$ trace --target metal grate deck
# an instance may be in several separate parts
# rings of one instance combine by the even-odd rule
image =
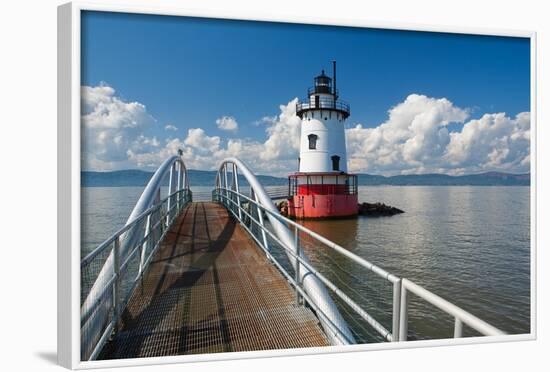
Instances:
[[[309,309],[295,304],[294,292],[280,273],[268,260],[247,234],[221,205],[202,202],[190,204],[182,213],[156,254],[143,281],[136,289],[132,296],[119,324],[119,330],[105,346],[99,359],[108,359],[148,357],[187,354],[295,348],[329,345],[316,317]]]

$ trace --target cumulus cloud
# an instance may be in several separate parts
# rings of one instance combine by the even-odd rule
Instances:
[[[169,157],[177,154],[178,150],[180,149],[184,150],[185,148],[183,143],[180,139],[175,138],[171,139],[166,139],[164,146],[161,147],[152,151],[137,152],[129,151],[128,156],[129,161],[139,168],[154,168],[158,167],[161,163],[163,161]]]
[[[481,171],[500,170],[515,172],[525,172],[529,170],[529,128],[530,124],[529,113],[520,113],[514,118],[509,118],[503,113],[484,115],[481,119],[467,121],[470,115],[469,110],[457,107],[446,98],[436,99],[412,93],[401,103],[390,109],[388,113],[388,120],[375,128],[364,128],[360,123],[346,131],[350,171],[389,174],[426,173],[432,172],[452,174],[472,173]],[[451,123],[465,124],[459,132],[450,132],[447,126]]]
[[[113,88],[103,83],[95,87],[83,86],[81,90],[82,96],[82,130],[81,143],[84,162],[84,169],[92,169],[107,170],[131,165],[128,161],[128,152],[136,152],[151,151],[159,147],[160,143],[155,137],[149,138],[144,135],[144,131],[155,124],[155,119],[147,113],[146,106],[138,102],[127,102],[116,96]]]
[[[365,172],[377,174],[441,173],[458,174],[495,170],[514,172],[528,172],[530,163],[530,114],[526,112],[510,117],[503,113],[484,114],[479,118],[471,118],[468,109],[458,107],[446,98],[434,98],[412,93],[406,99],[389,110],[387,120],[371,129],[358,124],[346,129],[349,169],[354,172]],[[239,157],[257,173],[283,176],[297,169],[301,123],[295,112],[297,98],[279,106],[279,114],[263,117],[256,122],[266,126],[264,140],[245,138],[224,138],[208,134],[203,128],[189,128],[182,137],[159,138],[145,134],[157,123],[140,102],[128,102],[118,97],[113,87],[103,84],[96,87],[82,87],[82,119],[83,131],[82,142],[85,169],[155,168],[165,159],[181,149],[188,169],[214,170],[225,157]],[[224,116],[217,120],[218,126],[230,131],[237,130],[238,124],[234,118]],[[453,131],[448,128],[450,123],[458,123],[460,129]],[[171,132],[176,127],[169,123],[164,129]]]
[[[280,113],[274,116],[262,118],[266,126],[266,138],[263,142],[249,139],[232,139],[227,142],[227,146],[224,150],[223,155],[228,156],[238,157],[245,161],[251,168],[262,174],[269,174],[281,176],[286,176],[288,172],[297,170],[299,153],[301,120],[296,115],[296,107],[297,97],[286,104],[279,106]]]
[[[518,113],[515,118],[507,117],[505,113],[486,114],[477,120],[472,120],[465,124],[461,132],[451,133],[450,139],[444,159],[451,167],[463,167],[471,169],[488,170],[495,170],[528,171],[530,163],[530,112]]]
[[[228,116],[224,116],[222,117],[217,119],[216,122],[218,128],[225,131],[230,131],[234,132],[238,130],[238,124],[235,118]]]
[[[178,129],[177,127],[171,124],[169,124],[164,127],[164,129],[167,131],[177,131]]]
[[[277,116],[276,115],[274,116],[265,116],[260,119],[253,122],[252,124],[255,126],[260,126],[266,124],[270,124],[277,120]]]
[[[281,114],[266,118],[266,141],[261,141],[245,138],[230,138],[224,141],[218,136],[210,136],[201,128],[190,128],[182,139],[169,137],[162,139],[145,134],[156,125],[156,121],[147,111],[146,106],[138,102],[128,102],[117,96],[115,89],[105,84],[94,87],[82,86],[82,125],[83,129],[82,140],[83,168],[90,170],[108,170],[128,168],[155,168],[167,157],[177,153],[177,149],[182,149],[184,158],[189,168],[202,169],[215,169],[224,158],[232,156],[241,158],[251,166],[268,173],[282,174],[296,165],[299,143],[300,120],[295,115],[295,100],[280,106]],[[228,130],[236,130],[239,126],[234,118],[225,116],[217,120],[218,126]],[[171,123],[164,127],[165,131],[173,131],[178,128]]]
[[[163,148],[148,152],[139,153],[131,152],[130,159],[139,167],[152,167],[174,153],[179,149],[183,150],[183,158],[188,168],[194,169],[211,170],[216,169],[222,160],[228,157],[237,157],[241,159],[250,167],[259,173],[279,175],[283,176],[297,167],[297,159],[299,151],[300,120],[295,114],[296,98],[287,104],[280,106],[280,114],[269,118],[269,122],[266,122],[266,140],[262,142],[247,138],[230,138],[224,141],[218,136],[210,136],[201,128],[190,128],[184,139],[167,139]]]

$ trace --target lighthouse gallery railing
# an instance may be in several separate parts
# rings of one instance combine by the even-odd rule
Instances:
[[[333,344],[363,343],[374,341],[405,341],[415,337],[415,332],[409,334],[410,293],[425,301],[416,305],[413,312],[415,316],[433,318],[433,306],[450,316],[448,320],[437,319],[439,328],[442,320],[451,328],[454,320],[454,337],[465,336],[463,324],[470,327],[470,336],[476,332],[486,336],[503,335],[502,331],[407,279],[398,277],[375,265],[296,222],[282,216],[274,207],[269,198],[262,198],[262,189],[255,187],[256,179],[244,164],[236,159],[227,159],[220,166],[216,180],[216,188],[213,192],[213,199],[222,203],[242,225],[268,257],[279,269],[294,289],[298,302],[307,303],[316,313]],[[251,187],[251,192],[248,196],[240,192],[239,171],[244,174]],[[307,290],[307,281],[316,281],[318,286],[327,288],[318,292]],[[326,296],[329,291],[331,295],[328,300],[320,297]]]
[[[165,161],[153,175],[129,217],[125,226],[120,229],[81,260],[81,360],[95,360],[108,339],[116,329],[118,321],[132,293],[142,278],[154,254],[180,212],[192,199],[185,165],[179,156],[173,156]],[[168,196],[161,200],[161,189],[163,182],[169,176]]]
[[[296,109],[297,113],[305,110],[322,109],[328,109],[337,110],[343,112],[349,116],[350,112],[350,106],[347,102],[340,100],[335,100],[332,98],[328,98],[322,97],[318,100],[304,99],[296,103]]]

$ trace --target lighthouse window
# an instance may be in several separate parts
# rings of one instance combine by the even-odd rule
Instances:
[[[339,165],[340,157],[336,155],[335,155],[331,157],[332,163],[332,167],[334,171],[339,171]]]
[[[309,149],[316,149],[316,144],[318,137],[318,136],[314,134],[310,134],[309,136],[308,134],[309,145]]]

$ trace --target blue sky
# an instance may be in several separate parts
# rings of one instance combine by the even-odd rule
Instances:
[[[476,158],[457,162],[457,155],[445,164],[436,164],[423,155],[408,156],[403,149],[391,159],[395,166],[381,165],[373,154],[363,154],[358,148],[367,148],[385,153],[388,148],[372,148],[375,131],[386,122],[386,134],[406,124],[392,121],[389,111],[404,105],[415,112],[398,120],[412,121],[422,113],[416,109],[422,106],[429,112],[443,98],[452,106],[439,107],[441,118],[449,107],[464,111],[444,120],[437,119],[427,126],[448,131],[440,143],[448,154],[453,132],[464,132],[464,126],[487,115],[504,114],[511,128],[507,135],[530,129],[524,116],[520,124],[516,115],[530,112],[530,43],[528,39],[338,27],[110,13],[85,12],[82,18],[82,86],[91,88],[105,86],[112,89],[111,98],[126,104],[139,103],[143,108],[139,129],[130,134],[156,140],[145,146],[134,146],[133,160],[121,161],[124,156],[116,155],[118,163],[109,162],[107,151],[100,162],[90,162],[88,168],[104,169],[152,167],[159,161],[150,156],[136,160],[139,151],[151,153],[166,147],[168,141],[175,139],[191,147],[199,142],[187,141],[191,129],[200,129],[202,138],[212,145],[210,157],[222,150],[228,153],[230,139],[253,145],[267,145],[271,135],[295,123],[282,108],[296,97],[303,98],[315,75],[322,69],[331,70],[330,60],[338,60],[338,86],[341,98],[350,103],[352,114],[346,125],[349,130],[361,126],[347,142],[356,150],[349,158],[357,158],[351,167],[358,171],[389,174],[396,173],[438,171],[452,174],[488,170],[527,171],[525,147],[514,155],[523,159],[511,159],[509,147],[503,161],[482,165],[477,154],[470,154]],[[291,147],[290,152],[271,158],[280,161],[271,173],[280,174],[292,169],[296,149]],[[225,116],[235,120],[239,130],[224,131],[215,123]],[[188,154],[193,166],[214,167]],[[404,145],[410,136],[388,145],[395,150]],[[483,147],[489,156],[498,145],[485,143]],[[455,138],[454,151],[461,147],[467,151],[469,147]],[[92,155],[99,150],[91,143],[84,148]],[[173,125],[177,130],[165,130],[166,125]],[[219,137],[217,148],[210,139]],[[497,116],[486,120],[498,123]],[[425,98],[408,100],[412,95]],[[274,154],[267,154],[264,160],[268,161]]]

